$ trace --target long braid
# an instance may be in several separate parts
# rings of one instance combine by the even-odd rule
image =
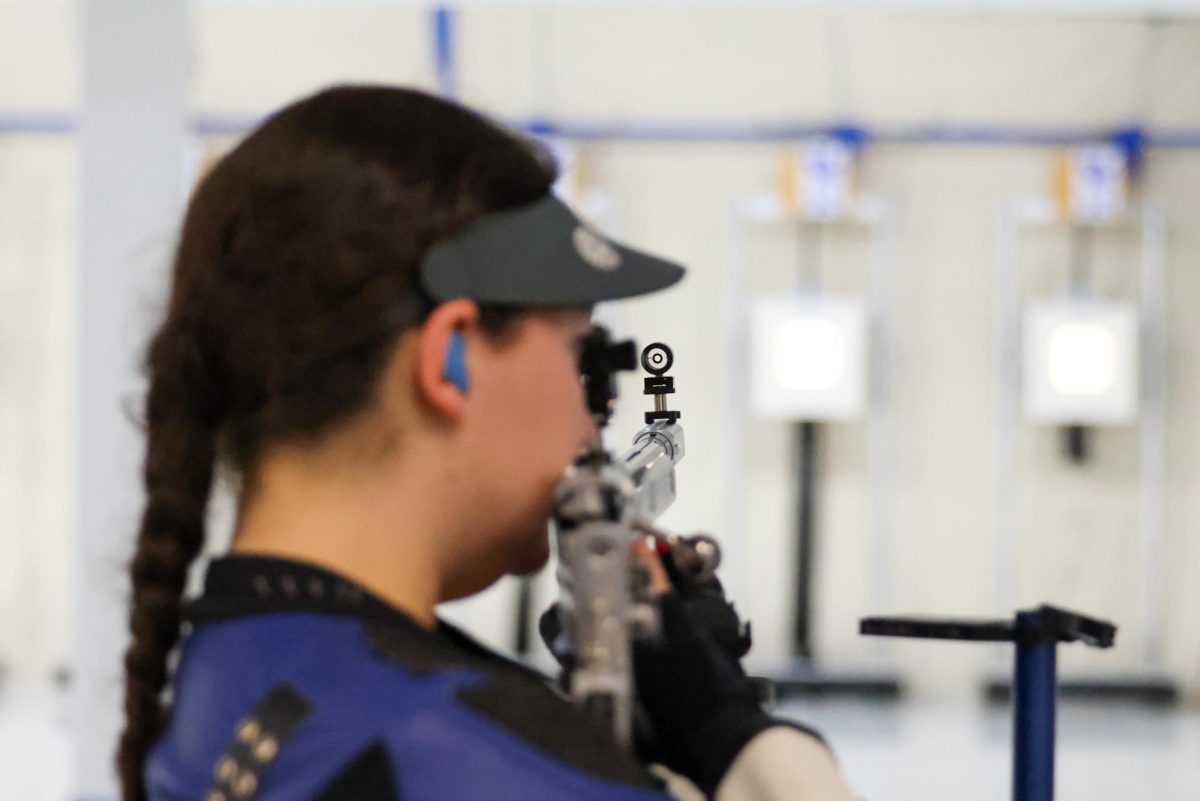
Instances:
[[[126,727],[121,738],[118,757],[124,801],[145,801],[145,788],[141,773],[147,752],[165,724],[161,697],[168,680],[168,657],[178,641],[183,592],[191,565],[204,545],[206,511],[214,473],[216,430],[219,415],[210,401],[214,394],[193,338],[167,325],[157,334],[148,351],[146,367],[150,380],[145,416],[147,443],[144,477],[147,501],[130,570],[132,597],[129,625],[132,638],[125,657],[126,692],[125,697]]]

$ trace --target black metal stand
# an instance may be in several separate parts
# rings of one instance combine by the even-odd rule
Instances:
[[[1016,646],[1014,677],[1015,696],[1014,717],[1013,801],[1052,801],[1054,792],[1055,721],[1056,711],[1056,651],[1058,643],[1079,641],[1094,647],[1107,648],[1113,645],[1116,629],[1114,624],[1043,604],[1036,609],[1019,611],[1013,620],[969,620],[879,617],[860,620],[860,632],[865,635],[956,640],[1014,642]]]
[[[814,556],[814,546],[816,474],[818,438],[817,423],[806,421],[797,424],[795,441],[797,470],[796,509],[796,544],[794,568],[795,584],[793,643],[793,654],[799,660],[811,660],[813,656],[811,637],[812,599],[815,585]]]
[[[818,474],[819,431],[817,422],[805,421],[795,426],[796,502],[796,547],[794,565],[795,585],[793,631],[793,667],[786,675],[771,677],[777,699],[846,697],[874,701],[894,701],[902,695],[902,685],[898,676],[891,672],[867,670],[824,670],[818,666],[812,639],[814,610],[816,542],[816,505]]]
[[[521,577],[514,609],[513,652],[522,659],[529,656],[531,649],[532,609],[532,591],[533,579],[526,577]]]

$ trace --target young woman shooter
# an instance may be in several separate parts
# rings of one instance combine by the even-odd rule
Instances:
[[[132,565],[131,644],[126,657],[126,723],[118,759],[125,801],[277,801],[485,799],[648,801],[665,798],[663,784],[633,755],[621,750],[540,676],[489,651],[435,617],[435,605],[481,591],[504,575],[534,572],[548,559],[547,524],[553,488],[574,456],[598,436],[581,391],[578,361],[593,303],[662,289],[681,278],[682,268],[600,238],[549,194],[556,170],[538,147],[462,107],[418,92],[383,87],[341,87],[305,99],[272,116],[215,166],[192,196],[179,240],[166,315],[147,348],[145,506]],[[637,678],[657,740],[657,758],[717,799],[845,799],[850,796],[819,738],[766,716],[753,700],[736,660],[712,648],[657,570],[666,634],[662,645],[638,657]],[[201,598],[185,606],[181,598],[190,567],[205,543],[206,504],[216,476],[231,475],[240,496],[232,553],[209,565]]]

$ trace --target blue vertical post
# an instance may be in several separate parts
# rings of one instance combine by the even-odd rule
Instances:
[[[1040,629],[1037,611],[1017,613],[1016,673],[1014,691],[1014,762],[1013,801],[1052,801],[1054,792],[1055,717],[1056,697],[1056,640],[1044,642],[1035,634]]]
[[[434,56],[435,78],[437,90],[443,97],[452,98],[456,95],[457,90],[453,47],[454,23],[454,11],[446,6],[439,6],[432,11],[432,20],[434,39]]]

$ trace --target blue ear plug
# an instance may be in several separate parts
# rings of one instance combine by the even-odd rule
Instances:
[[[443,377],[452,383],[465,395],[468,390],[468,381],[465,358],[465,340],[461,333],[455,331],[451,336],[450,346],[447,353]]]

